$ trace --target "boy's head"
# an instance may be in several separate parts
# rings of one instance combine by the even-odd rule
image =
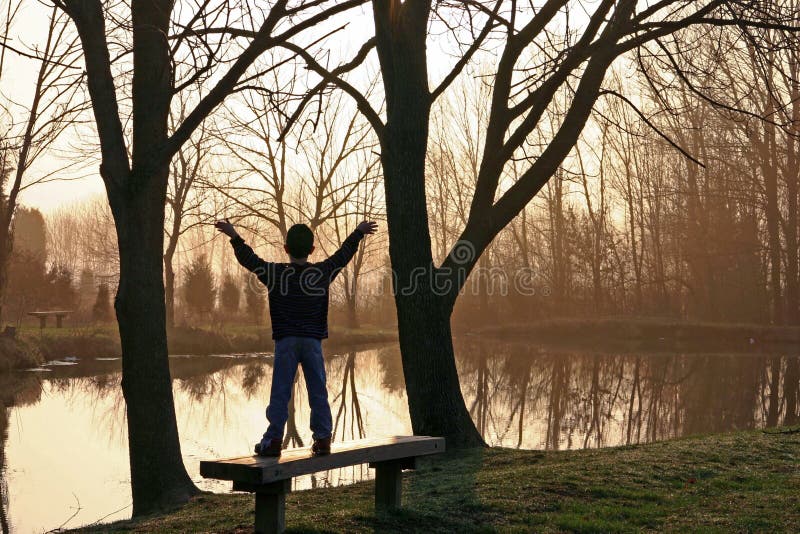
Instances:
[[[305,224],[296,224],[288,229],[286,240],[285,250],[292,258],[301,259],[305,259],[314,249],[313,241],[314,237],[310,228]]]

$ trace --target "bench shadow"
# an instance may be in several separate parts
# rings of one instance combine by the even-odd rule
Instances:
[[[403,472],[402,508],[396,510],[381,512],[375,512],[370,499],[369,508],[357,505],[358,511],[348,518],[355,530],[381,532],[491,532],[497,530],[493,525],[500,514],[489,505],[482,501],[476,490],[478,482],[477,477],[485,461],[486,450],[481,448],[462,451],[452,451],[442,456],[418,458],[416,470]],[[314,532],[334,532],[322,524],[317,528],[295,528],[287,521],[287,533]],[[372,496],[372,484],[360,498]]]
[[[493,520],[499,515],[490,506],[482,500],[476,490],[478,483],[477,477],[485,462],[486,449],[478,448],[452,452],[441,458],[432,457],[419,460],[419,471],[405,474],[403,502],[403,507],[395,511],[375,516],[375,531],[386,532],[388,527],[397,526],[399,531],[456,532],[493,531]],[[386,524],[381,520],[388,516],[394,519],[394,523]]]

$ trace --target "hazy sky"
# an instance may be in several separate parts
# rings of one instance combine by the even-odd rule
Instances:
[[[104,193],[102,181],[97,172],[97,161],[91,161],[76,170],[61,174],[81,178],[38,185],[24,191],[21,200],[24,204],[48,211]],[[9,52],[6,56],[6,66],[0,80],[0,91],[26,108],[30,105],[30,89],[34,83],[38,62]],[[27,1],[15,21],[12,35],[22,37],[10,43],[19,48],[27,49],[44,39],[49,8],[37,1]],[[344,52],[344,56],[349,58],[373,32],[371,11],[366,7],[348,13],[346,30],[339,33],[331,43]],[[428,42],[429,70],[431,74],[431,85],[434,86],[456,61],[454,44],[447,32],[433,24]],[[34,176],[50,172],[63,166],[65,162],[52,155],[45,154],[29,172]],[[71,145],[87,146],[86,136],[67,132],[58,143],[62,149]],[[357,76],[371,76],[376,74],[374,67],[370,67]],[[24,109],[21,114],[19,108],[15,115],[19,121],[24,115]],[[8,6],[0,0],[0,10]],[[490,52],[483,55],[484,59],[492,56]],[[89,113],[86,118],[94,120]]]
[[[47,211],[103,193],[103,183],[96,171],[96,164],[67,173],[72,177],[83,176],[83,178],[66,181],[56,181],[33,186],[23,191],[20,198],[23,204]],[[19,105],[14,114],[15,120],[20,121],[25,119],[25,109],[29,108],[31,101],[31,89],[34,85],[39,62],[20,56],[8,50],[5,57],[5,64],[0,83],[0,91],[8,98]],[[12,38],[8,43],[16,48],[28,51],[39,43],[44,43],[50,11],[42,2],[23,2],[11,32]],[[64,161],[49,154],[43,154],[29,171],[31,177],[41,176],[66,165]],[[69,143],[79,142],[75,135],[63,135],[56,148],[64,147]],[[2,1],[1,5],[4,12],[8,4]]]
[[[22,203],[29,206],[36,207],[46,212],[104,193],[102,181],[97,172],[97,165],[95,162],[64,174],[81,178],[36,185],[25,190],[21,196]],[[34,83],[38,62],[10,52],[6,54],[6,66],[0,80],[0,89],[5,95],[26,108],[30,105],[30,88]],[[15,21],[12,33],[17,39],[10,42],[15,47],[27,50],[44,40],[46,33],[46,21],[49,14],[48,8],[38,2],[25,2]],[[363,11],[358,15],[350,16],[348,30],[339,34],[341,49],[354,50],[372,33],[371,16]],[[44,154],[29,171],[31,177],[51,172],[66,163],[52,154]],[[432,72],[442,71],[455,61],[450,57],[442,54],[435,42],[430,45]],[[66,132],[58,144],[62,149],[71,144],[80,144],[83,140],[73,132]],[[16,120],[22,120],[25,111],[20,107],[15,114]],[[3,11],[7,4],[1,4]]]

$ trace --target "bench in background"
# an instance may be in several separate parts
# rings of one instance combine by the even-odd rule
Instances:
[[[63,323],[63,319],[73,312],[66,310],[58,310],[54,311],[36,311],[28,312],[27,315],[39,318],[40,324],[40,329],[46,328],[47,320],[48,316],[54,316],[56,319],[56,328],[62,328]]]

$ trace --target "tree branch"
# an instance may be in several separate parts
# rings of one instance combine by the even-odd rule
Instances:
[[[431,92],[431,101],[435,101],[457,77],[468,63],[473,56],[480,48],[491,30],[494,26],[494,16],[496,16],[503,1],[498,0],[485,25],[479,34],[464,54],[436,88]]]
[[[614,96],[621,100],[630,106],[634,111],[643,121],[648,126],[662,138],[685,157],[697,165],[703,168],[707,167],[701,162],[680,146],[664,133],[653,123],[652,123],[636,105],[626,97],[614,90],[607,89],[601,91],[599,96],[608,95]]]
[[[280,43],[281,46],[293,52],[304,59],[310,69],[316,73],[322,78],[324,82],[335,85],[354,99],[359,110],[370,123],[378,136],[381,137],[385,126],[380,117],[371,105],[365,96],[354,87],[334,74],[335,71],[329,71],[317,62],[306,49],[291,43]],[[375,46],[375,37],[363,45],[359,53],[365,57],[369,50]],[[343,65],[345,66],[349,65],[353,62]]]
[[[130,165],[119,110],[106,35],[103,9],[100,0],[66,0],[62,7],[74,22],[80,36],[86,65],[89,91],[101,145],[102,161],[99,172],[108,186],[120,186],[127,180],[130,173]]]

